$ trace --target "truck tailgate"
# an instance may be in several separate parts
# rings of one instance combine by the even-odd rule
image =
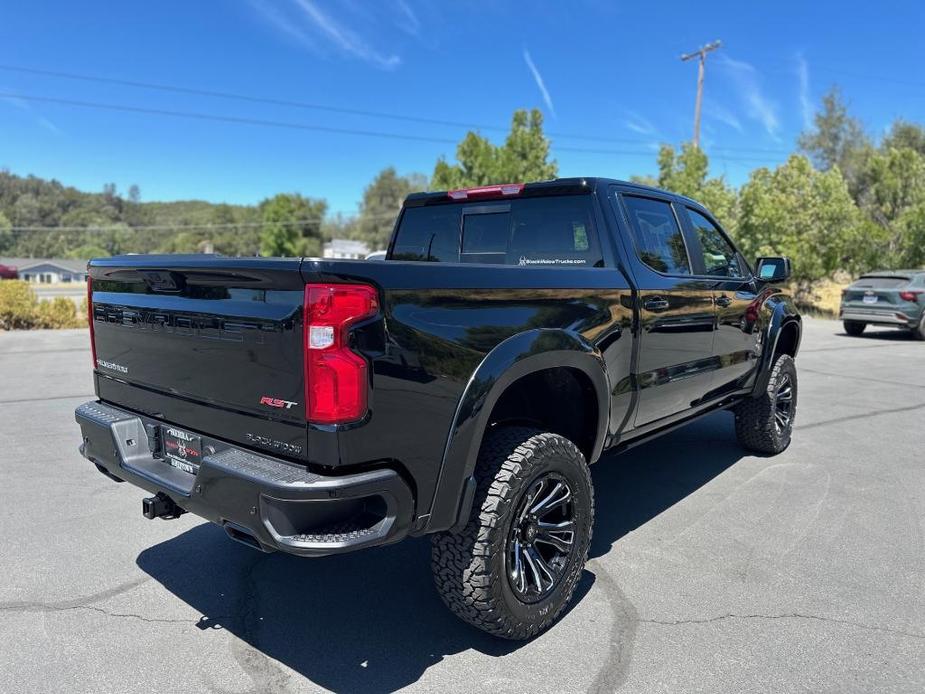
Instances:
[[[208,256],[134,256],[92,261],[90,275],[98,393],[101,398],[173,422],[209,430],[210,434],[295,457],[304,457],[305,423],[302,312],[304,286],[299,273],[300,259],[217,258]]]

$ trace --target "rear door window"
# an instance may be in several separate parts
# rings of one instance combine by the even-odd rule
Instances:
[[[636,241],[637,250],[640,260],[655,271],[672,275],[691,275],[691,265],[683,235],[671,206],[668,202],[640,196],[624,195],[623,199]]]

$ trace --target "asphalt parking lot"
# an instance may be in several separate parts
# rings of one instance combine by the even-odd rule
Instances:
[[[746,455],[735,443],[731,415],[722,412],[595,466],[597,521],[590,560],[574,607],[554,629],[527,644],[500,642],[460,623],[444,608],[431,585],[427,539],[317,561],[258,553],[228,540],[220,529],[187,515],[176,521],[147,521],[140,514],[143,491],[107,480],[78,455],[73,409],[93,395],[85,331],[0,333],[0,692],[176,692],[415,691],[571,692],[790,691],[925,691],[925,344],[889,330],[849,339],[835,321],[807,320],[799,368],[800,398],[793,444],[773,459]]]

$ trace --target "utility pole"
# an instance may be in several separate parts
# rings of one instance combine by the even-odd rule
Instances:
[[[681,56],[681,61],[687,61],[699,57],[699,63],[697,89],[695,107],[693,145],[699,149],[700,131],[701,110],[706,54],[721,47],[721,41],[716,40],[711,43],[707,44],[692,52]]]

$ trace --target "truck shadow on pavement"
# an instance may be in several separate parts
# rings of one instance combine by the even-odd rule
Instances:
[[[279,661],[323,688],[338,691],[392,691],[415,682],[430,667],[450,655],[473,649],[490,656],[507,655],[525,644],[497,639],[459,622],[442,604],[432,585],[429,568],[429,543],[425,537],[347,555],[308,560],[281,554],[264,554],[229,541],[221,529],[205,522],[167,541],[143,551],[136,560],[139,567],[203,616],[196,625],[201,629],[225,629],[240,639],[231,645],[232,654],[260,691],[275,687],[290,676],[273,661]],[[728,414],[717,414],[618,456],[607,456],[593,469],[596,492],[596,523],[590,557],[606,554],[621,537],[647,522],[706,483],[741,458]],[[577,605],[594,584],[593,573],[585,571],[571,606]]]

